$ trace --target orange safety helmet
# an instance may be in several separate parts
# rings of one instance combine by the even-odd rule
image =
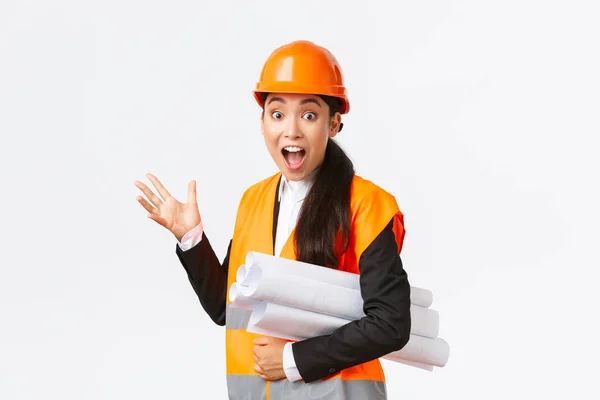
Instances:
[[[262,107],[262,93],[295,93],[319,95],[324,95],[338,98],[342,101],[341,114],[348,113],[350,108],[341,68],[337,60],[328,50],[309,41],[301,40],[281,46],[271,53],[263,67],[260,78],[253,93],[258,104]]]

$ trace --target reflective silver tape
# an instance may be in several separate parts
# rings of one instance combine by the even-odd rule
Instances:
[[[247,327],[251,312],[247,310],[236,308],[230,307],[230,304],[227,304],[226,309],[226,329],[246,329]]]
[[[228,400],[266,400],[266,381],[258,376],[250,375],[227,375]],[[270,396],[270,398],[274,400],[279,398]]]
[[[387,400],[386,383],[372,380],[343,380],[339,378],[329,380],[317,381],[307,384],[302,381],[292,382],[285,380],[271,382],[270,391],[270,398],[274,400],[303,400],[310,399],[333,400]]]

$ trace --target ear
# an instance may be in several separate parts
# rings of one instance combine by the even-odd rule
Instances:
[[[263,112],[261,114],[260,124],[261,126],[261,133],[264,137],[265,132],[264,131],[264,109]]]
[[[329,138],[333,138],[337,135],[340,130],[341,124],[341,115],[338,111],[331,119],[330,123]]]

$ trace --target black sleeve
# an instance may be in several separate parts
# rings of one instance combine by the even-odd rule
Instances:
[[[399,255],[391,221],[365,251],[359,260],[361,293],[364,301],[364,312],[366,316],[337,329],[330,335],[319,336],[294,343],[292,347],[296,366],[303,380],[308,383],[321,379],[342,370],[380,357],[403,348],[408,341],[411,328],[410,303],[410,285]]]
[[[221,326],[225,325],[226,303],[228,272],[230,254],[232,241],[230,240],[228,247],[226,257],[221,265],[205,233],[203,233],[202,240],[194,247],[186,251],[182,251],[176,243],[176,253],[187,274],[189,280],[202,306],[209,316],[216,324]]]

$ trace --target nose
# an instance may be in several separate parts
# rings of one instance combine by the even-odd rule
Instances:
[[[302,137],[302,131],[300,126],[300,122],[297,117],[293,117],[288,119],[288,123],[286,127],[285,134],[285,138],[296,139]]]

